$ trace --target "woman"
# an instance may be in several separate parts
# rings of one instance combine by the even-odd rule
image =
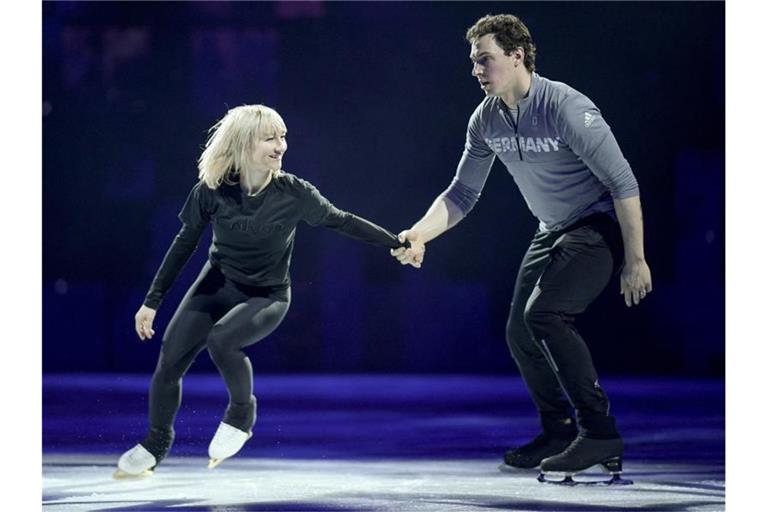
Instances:
[[[143,441],[119,457],[117,477],[147,475],[166,456],[174,440],[173,423],[181,401],[181,379],[199,353],[207,348],[229,391],[229,404],[209,447],[210,468],[237,453],[249,438],[256,416],[256,401],[252,393],[252,366],[242,349],[264,338],[280,324],[290,305],[289,268],[296,226],[299,221],[329,227],[353,238],[392,249],[402,247],[396,237],[385,229],[334,207],[309,183],[281,170],[282,158],[287,149],[285,124],[277,112],[262,105],[245,105],[233,109],[216,125],[199,160],[199,182],[193,187],[179,216],[183,224],[159,268],[143,304],[135,316],[135,330],[142,341],[153,338],[153,320],[163,297],[194,250],[207,224],[213,224],[213,239],[206,264],[178,307],[165,332],[158,362],[150,386],[149,431]]]

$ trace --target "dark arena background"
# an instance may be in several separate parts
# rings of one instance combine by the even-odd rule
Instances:
[[[723,510],[725,499],[725,4],[721,2],[646,3],[346,2],[43,2],[43,509],[48,510],[542,510]],[[577,323],[589,346],[625,443],[625,475],[636,483],[625,488],[564,488],[536,483],[536,470],[511,474],[496,470],[504,451],[538,433],[537,415],[507,349],[504,332],[516,271],[537,224],[504,166],[496,161],[477,207],[461,224],[429,244],[422,269],[400,266],[387,251],[353,241],[327,229],[299,224],[291,267],[293,299],[285,320],[271,336],[245,350],[252,361],[259,416],[252,438],[235,458],[207,471],[207,445],[227,404],[227,392],[207,353],[203,351],[185,379],[173,452],[149,479],[125,482],[110,477],[120,454],[140,441],[146,429],[147,391],[165,326],[206,258],[210,229],[159,309],[154,341],[139,343],[132,320],[180,223],[176,217],[197,177],[196,162],[211,126],[233,106],[263,102],[281,113],[289,130],[284,169],[314,183],[335,205],[398,232],[411,226],[450,183],[463,148],[467,119],[484,96],[472,75],[465,30],[487,13],[514,13],[528,25],[537,47],[536,72],[587,94],[602,111],[639,181],[643,206],[646,254],[653,276],[653,292],[637,307],[625,307],[617,276]],[[72,329],[86,317],[88,329]]]

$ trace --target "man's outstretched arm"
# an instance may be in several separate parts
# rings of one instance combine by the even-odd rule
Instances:
[[[401,232],[398,237],[402,243],[407,239],[412,244],[409,249],[397,249],[390,251],[403,265],[408,264],[420,269],[424,254],[426,244],[457,224],[470,212],[478,200],[488,177],[495,155],[481,135],[479,116],[484,103],[481,103],[472,115],[468,124],[465,147],[455,173],[454,178],[448,188],[436,198],[424,216],[409,229]]]
[[[409,229],[401,232],[398,237],[401,242],[410,241],[411,247],[407,249],[401,248],[391,250],[391,254],[397,258],[403,265],[410,264],[419,269],[423,260],[426,243],[441,235],[460,220],[461,216],[455,215],[452,224],[450,210],[455,208],[450,201],[441,195],[436,199],[423,217]]]

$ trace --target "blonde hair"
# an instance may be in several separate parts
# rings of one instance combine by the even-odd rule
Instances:
[[[284,121],[276,111],[263,105],[242,105],[229,110],[225,116],[210,128],[209,133],[212,132],[198,161],[199,177],[210,189],[216,189],[223,183],[234,184],[233,178],[239,174],[242,169],[250,164],[253,140],[276,133],[284,135],[287,131]]]

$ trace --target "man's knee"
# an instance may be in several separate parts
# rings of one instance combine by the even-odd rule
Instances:
[[[551,327],[561,320],[561,315],[552,308],[547,306],[545,301],[541,300],[541,294],[536,299],[530,300],[525,309],[523,317],[525,325],[536,338],[541,338],[546,337]]]
[[[506,326],[506,341],[512,357],[516,360],[523,358],[527,358],[538,355],[538,350],[524,321],[522,314],[515,314],[513,310],[508,319]]]

